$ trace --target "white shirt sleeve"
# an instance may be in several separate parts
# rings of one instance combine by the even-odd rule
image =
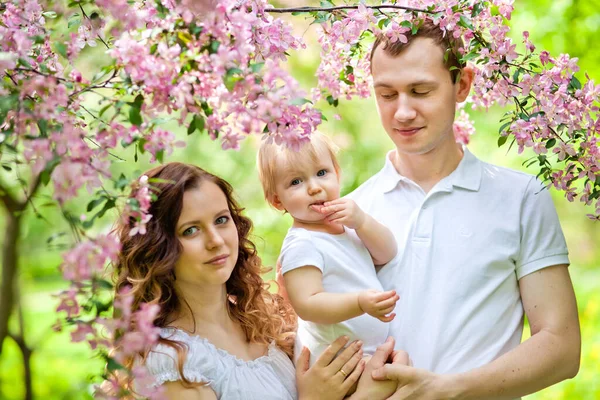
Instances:
[[[283,243],[280,257],[283,274],[300,267],[308,266],[312,266],[316,267],[323,272],[324,266],[324,259],[321,253],[314,244],[309,232],[302,230],[289,231]]]
[[[532,178],[525,191],[521,208],[521,224],[520,253],[516,265],[517,279],[546,267],[562,264],[569,264],[568,252],[565,240],[549,190],[536,178]]]
[[[149,372],[155,379],[153,386],[159,386],[166,382],[177,381],[182,380],[178,367],[178,356],[176,351],[173,347],[159,343],[153,350],[149,352],[145,365]],[[183,368],[183,373],[188,380],[194,382],[211,384],[212,380],[208,379],[203,373],[203,369],[211,369],[210,360],[207,356],[201,358],[203,362],[195,362],[194,368],[190,368],[190,360],[195,360],[194,353],[197,349],[194,347],[190,347],[187,342],[187,353],[185,362]]]

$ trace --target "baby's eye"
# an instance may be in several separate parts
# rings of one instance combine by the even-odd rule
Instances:
[[[323,169],[322,169],[317,172],[317,176],[321,177],[326,175],[327,174],[327,170]]]
[[[218,225],[226,224],[229,220],[229,217],[227,216],[222,216],[218,218],[217,218],[215,222]]]
[[[381,94],[380,96],[384,99],[389,100],[389,99],[393,99],[395,96],[395,94]]]
[[[183,231],[183,236],[188,236],[192,235],[198,231],[198,228],[194,226],[192,226]]]
[[[301,183],[301,180],[297,178],[295,179],[293,179],[290,184],[293,186],[297,185]]]

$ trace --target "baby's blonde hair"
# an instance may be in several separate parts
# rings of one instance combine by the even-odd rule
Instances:
[[[314,165],[317,161],[327,153],[331,158],[336,174],[340,176],[340,167],[336,155],[338,148],[328,137],[319,132],[315,132],[310,135],[310,140],[300,145],[300,148],[296,151],[287,147],[263,140],[257,156],[257,161],[259,177],[264,193],[265,198],[272,206],[276,190],[276,176],[277,172],[288,165],[303,166]]]

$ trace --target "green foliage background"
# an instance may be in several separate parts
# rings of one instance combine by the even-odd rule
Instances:
[[[69,242],[68,230],[57,209],[40,207],[45,220],[35,217],[30,211],[21,239],[20,250],[21,258],[19,286],[22,296],[23,316],[27,343],[35,348],[32,359],[34,393],[36,398],[51,399],[91,399],[90,385],[103,366],[85,344],[70,344],[67,332],[56,333],[51,330],[57,316],[53,311],[59,302],[51,295],[65,287],[57,268],[60,262],[60,246]],[[578,203],[569,203],[560,193],[552,192],[569,247],[572,264],[570,270],[577,294],[583,341],[581,369],[577,377],[532,395],[527,399],[600,399],[600,248],[600,222],[593,223],[584,216],[588,211]],[[600,82],[600,51],[596,45],[596,39],[600,33],[600,12],[588,0],[524,0],[517,2],[512,24],[514,33],[529,30],[533,43],[555,55],[566,52],[580,59],[579,65],[593,79]],[[255,224],[255,241],[266,266],[273,265],[290,220],[266,206],[263,199],[255,168],[255,155],[259,137],[244,141],[239,152],[223,152],[218,144],[196,134],[187,138],[188,146],[165,160],[192,162],[220,175],[233,184],[242,203]],[[380,125],[373,99],[341,101],[338,110],[322,104],[329,121],[321,127],[341,147],[340,160],[343,171],[343,193],[349,192],[382,167],[384,154],[393,147]],[[500,165],[525,170],[522,165],[532,154],[517,155],[514,149],[507,153],[508,146],[498,148],[496,144],[501,110],[486,112],[470,112],[476,122],[477,132],[469,147],[481,159]],[[15,343],[8,339],[0,361],[0,399],[21,399],[24,395],[22,359]],[[301,16],[291,17],[299,34],[303,35],[309,48],[293,55],[289,66],[295,75],[306,87],[315,83],[315,71],[320,58],[313,31]],[[103,48],[85,49],[85,56],[78,68],[89,78],[106,60]],[[115,171],[144,171],[149,165],[144,155],[139,163],[134,163],[132,150],[118,154],[129,161],[113,165]],[[107,231],[116,215],[105,216],[103,224],[97,224],[97,231]],[[69,206],[82,213],[87,202],[86,194],[82,192],[82,200]],[[186,137],[185,128],[170,122],[168,126],[182,138]],[[68,233],[48,243],[48,237],[57,232]],[[13,318],[11,328],[15,333],[18,328],[17,319]],[[94,108],[94,99],[85,103]],[[339,121],[332,117],[337,113],[342,117]],[[514,34],[513,38],[520,42],[520,35]],[[584,75],[581,71],[577,76],[583,81]],[[37,204],[45,203],[42,195]],[[528,173],[536,173],[535,169],[527,169]],[[265,278],[272,278],[272,271]]]

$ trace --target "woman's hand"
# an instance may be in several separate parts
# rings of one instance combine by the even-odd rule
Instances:
[[[348,343],[348,337],[340,337],[333,342],[320,356],[316,361],[313,366],[309,368],[310,353],[307,348],[303,348],[296,366],[296,377],[299,400],[330,400],[343,399],[348,391],[359,379],[365,367],[365,363],[363,359],[362,342],[353,342],[336,357],[337,353]]]

